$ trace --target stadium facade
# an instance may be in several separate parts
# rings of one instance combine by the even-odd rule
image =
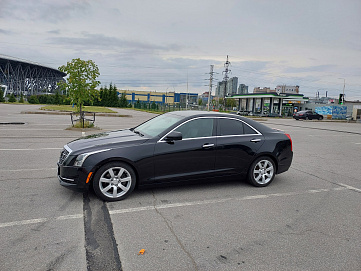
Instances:
[[[55,93],[58,87],[57,84],[60,81],[64,81],[65,73],[53,68],[7,56],[1,55],[0,53],[0,85],[4,86],[8,93],[13,93],[16,95],[32,95],[50,93]]]

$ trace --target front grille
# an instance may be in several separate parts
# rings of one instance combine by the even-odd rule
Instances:
[[[70,151],[65,148],[64,148],[61,153],[60,156],[59,161],[58,163],[62,165],[68,156],[69,156],[70,152]]]

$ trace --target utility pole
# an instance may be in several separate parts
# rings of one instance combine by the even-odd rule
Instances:
[[[226,98],[227,86],[227,82],[229,78],[228,73],[232,71],[230,70],[229,69],[229,65],[231,64],[228,59],[228,55],[227,54],[227,59],[224,65],[225,69],[223,72],[224,74],[223,83],[224,81],[224,92],[223,96],[224,100],[224,110],[226,107]]]
[[[187,72],[187,88],[186,103],[186,111],[188,108],[188,101],[189,97],[187,96],[189,96],[188,91],[188,69]]]
[[[209,88],[208,99],[207,108],[208,106],[208,111],[210,111],[210,102],[212,91],[212,86],[214,71],[213,72],[214,65],[210,65],[210,69]]]

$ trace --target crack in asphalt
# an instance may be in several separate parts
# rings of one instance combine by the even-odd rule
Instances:
[[[84,224],[86,258],[88,271],[97,270],[114,270],[121,271],[122,267],[114,234],[113,227],[108,209],[106,203],[96,198],[90,198],[88,193],[83,193],[83,200]]]
[[[194,259],[190,253],[185,247],[181,241],[178,237],[173,228],[172,223],[172,222],[165,217],[156,206],[156,202],[157,200],[153,190],[152,189],[152,194],[154,199],[153,204],[153,206],[155,210],[162,218],[166,224],[168,228],[172,234],[175,238],[177,242],[180,247],[184,252],[191,260],[195,270],[199,270],[196,263]]]

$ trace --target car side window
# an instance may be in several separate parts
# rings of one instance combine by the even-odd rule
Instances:
[[[239,121],[232,119],[219,119],[219,127],[220,125],[219,134],[220,136],[233,135],[239,135],[244,134],[244,130],[243,123],[240,121]]]
[[[213,135],[213,119],[209,118],[198,118],[200,119],[195,119],[187,122],[179,127],[174,131],[182,132],[182,138],[185,139],[190,138],[209,137]]]
[[[257,134],[257,132],[249,126],[238,120],[232,119],[219,119],[219,135],[222,136],[234,135],[253,134]]]
[[[249,126],[245,124],[244,125],[244,134],[258,134],[258,132],[257,132]]]

